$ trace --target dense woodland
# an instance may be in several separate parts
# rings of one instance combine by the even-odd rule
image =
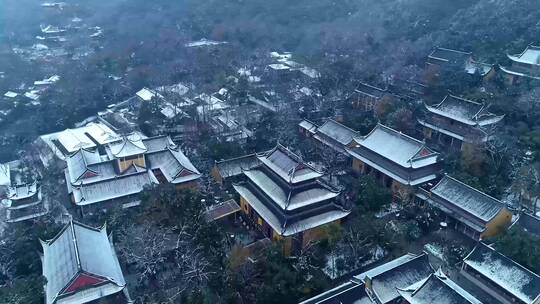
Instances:
[[[141,88],[181,82],[192,83],[201,91],[230,87],[240,103],[245,102],[246,82],[230,85],[226,78],[240,67],[255,64],[271,51],[290,51],[323,74],[317,85],[328,117],[335,115],[336,99],[343,99],[361,81],[382,85],[392,78],[417,79],[422,76],[426,56],[435,45],[473,52],[476,59],[491,63],[506,63],[506,53],[520,53],[528,43],[540,42],[540,2],[533,0],[294,0],[111,0],[77,1],[63,9],[61,16],[80,17],[85,23],[103,28],[103,37],[89,44],[90,54],[80,59],[29,61],[12,52],[12,48],[32,45],[41,24],[68,22],[68,18],[58,18],[57,12],[44,11],[37,0],[3,0],[0,4],[0,70],[6,76],[0,79],[0,92],[55,74],[62,75],[61,80],[42,96],[39,106],[16,105],[8,117],[0,122],[0,163],[16,159],[41,134],[68,128],[114,103],[124,100]],[[226,255],[228,248],[227,237],[220,227],[201,220],[201,194],[178,192],[170,187],[150,189],[142,195],[143,206],[129,211],[118,210],[89,219],[96,225],[106,223],[114,236],[118,254],[136,279],[130,291],[137,303],[295,303],[329,288],[333,284],[321,271],[328,255],[346,247],[354,253],[340,260],[344,268],[355,266],[359,257],[368,256],[365,248],[376,245],[389,253],[387,257],[398,256],[438,226],[438,213],[408,204],[392,226],[375,216],[391,201],[391,194],[368,177],[352,178],[345,181],[356,214],[345,227],[330,229],[328,239],[295,259],[284,258],[277,245],[256,263],[247,263],[241,253]],[[539,194],[538,176],[540,151],[540,85],[527,82],[509,88],[499,77],[488,84],[451,75],[430,84],[426,102],[436,102],[449,91],[464,97],[492,103],[491,111],[505,115],[503,126],[486,152],[473,150],[445,157],[445,171],[494,197],[501,198],[511,192]],[[5,229],[0,245],[0,303],[43,303],[39,239],[50,239],[62,227],[52,215],[30,223],[14,224]],[[217,142],[204,132],[196,135],[199,164],[265,150],[280,142],[296,147],[305,155],[325,162],[325,155],[317,155],[296,134],[298,113],[271,113],[263,116],[254,129],[255,137],[242,146]],[[540,250],[530,250],[530,243],[538,244],[538,238],[523,231],[512,230],[498,240],[504,253],[536,272],[540,271]],[[421,104],[378,108],[378,120],[406,133],[415,133],[415,119]],[[365,135],[378,121],[371,116],[345,111],[344,123]],[[227,47],[212,52],[198,52],[183,47],[186,42],[203,38],[228,41]],[[454,264],[467,253],[449,241],[447,251]],[[75,49],[81,41],[67,41],[67,47]],[[113,80],[110,75],[122,76],[121,82]],[[7,104],[0,104],[0,110],[8,108]]]

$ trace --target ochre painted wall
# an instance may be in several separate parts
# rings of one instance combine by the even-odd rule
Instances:
[[[512,214],[507,208],[503,208],[496,217],[486,224],[486,230],[480,235],[481,239],[484,239],[496,236],[497,235],[502,232],[510,226],[512,218]]]
[[[250,207],[249,203],[242,197],[240,197],[240,206],[243,212],[247,215],[249,215]]]
[[[218,184],[223,185],[223,179],[218,170],[217,166],[214,166],[211,172],[211,175]]]
[[[138,155],[138,157],[133,159],[128,159],[122,158],[118,160],[119,164],[119,168],[121,172],[125,171],[127,169],[133,164],[134,164],[140,167],[146,168],[144,155]]]

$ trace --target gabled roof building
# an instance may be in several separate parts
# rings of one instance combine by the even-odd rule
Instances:
[[[507,304],[515,303],[526,304],[535,304],[540,303],[540,277],[536,274],[484,244],[481,241],[464,260],[460,273],[472,283],[480,288],[502,303]]]
[[[5,202],[7,206],[7,222],[13,223],[31,219],[47,214],[48,211],[43,202],[41,188],[37,181],[30,183],[18,184],[8,187],[7,196]]]
[[[399,293],[406,303],[411,304],[430,304],[434,303],[441,304],[481,304],[483,303],[451,280],[450,280],[440,269],[423,280],[419,281],[405,288],[398,289]]]
[[[426,139],[438,142],[443,146],[447,146],[455,150],[461,150],[464,146],[468,144],[477,146],[486,143],[491,137],[496,126],[504,117],[504,115],[496,115],[490,112],[485,104],[476,102],[451,95],[447,95],[440,103],[433,105],[425,105],[426,113],[425,117],[418,120],[419,124],[424,127],[423,133]]]
[[[74,203],[78,206],[87,206],[97,203],[119,201],[125,206],[129,206],[136,202],[136,196],[146,186],[161,183],[174,183],[178,188],[195,187],[197,182],[201,175],[179,148],[168,136],[162,136],[147,138],[131,135],[113,143],[93,149],[86,149],[82,148],[66,157],[67,166],[65,173],[68,190]]]
[[[491,64],[480,62],[473,59],[473,54],[469,52],[451,49],[447,48],[437,47],[428,55],[427,62],[428,66],[442,68],[446,70],[450,70],[462,72],[472,75],[478,75],[485,78],[492,77],[495,73],[495,66]]]
[[[377,103],[387,96],[391,96],[391,95],[386,88],[381,88],[365,83],[359,83],[357,88],[351,97],[351,100],[353,107],[358,108],[364,111],[373,111]]]
[[[321,145],[329,147],[337,152],[342,153],[348,156],[346,149],[347,145],[351,143],[355,137],[360,136],[358,132],[332,119],[328,119],[320,126],[318,126],[314,123],[307,120],[304,120],[299,123],[299,128],[301,133],[308,138],[312,138]]]
[[[373,304],[373,303],[367,294],[364,284],[352,280],[327,291],[307,300],[300,302],[300,304]]]
[[[400,297],[398,289],[407,287],[417,282],[426,278],[433,273],[433,269],[429,263],[427,254],[420,255],[408,254],[356,276],[355,279],[359,280],[365,284],[367,293],[374,302],[382,304],[391,303]]]
[[[234,181],[239,179],[243,174],[244,170],[249,170],[258,166],[261,165],[256,153],[235,158],[224,160],[216,161],[212,170],[211,174],[215,181],[221,185],[225,185],[229,181]]]
[[[459,293],[466,297],[472,297],[445,277],[444,278],[448,280],[442,288],[451,290],[429,289],[431,296],[439,296],[438,300],[431,302],[404,302],[407,298],[403,296],[410,296],[410,289],[418,290],[430,280],[434,275],[434,271],[429,263],[427,254],[424,253],[419,255],[409,253],[365,272],[359,275],[354,276],[350,281],[330,290],[300,303],[302,304],[383,304],[406,303],[414,304],[419,303],[450,303],[454,304],[454,302],[445,302],[443,297],[455,290]],[[422,292],[426,293],[428,285]],[[438,274],[437,278],[444,276]],[[468,303],[466,302],[456,302],[459,303]],[[475,304],[478,302],[470,302]]]
[[[417,197],[443,212],[447,217],[447,221],[454,225],[455,229],[460,231],[476,240],[492,237],[500,233],[510,226],[512,218],[512,214],[502,202],[447,175],[445,175],[437,184],[428,191],[421,189],[417,192]]]
[[[531,44],[520,54],[510,55],[508,54],[507,56],[511,63],[509,67],[503,66],[499,66],[502,72],[506,75],[507,79],[510,84],[521,78],[527,78],[536,80],[540,80],[540,46],[536,46]]]
[[[108,236],[105,227],[93,228],[71,220],[53,239],[41,242],[43,253],[41,257],[43,274],[46,279],[45,290],[45,304],[73,304],[86,303],[106,297],[111,296],[115,297],[115,303],[132,303],[127,290],[126,283],[113,246],[112,238]]]
[[[286,254],[290,254],[314,241],[324,237],[323,226],[333,223],[339,224],[351,211],[342,206],[339,200],[340,191],[323,180],[323,174],[306,163],[302,159],[287,148],[278,144],[274,149],[255,155],[260,164],[249,169],[244,169],[242,175],[242,181],[233,185],[240,198],[240,205],[243,212],[266,236],[274,240],[284,240],[285,246],[284,250]]]
[[[353,169],[356,173],[363,174],[373,174],[385,185],[392,188],[394,192],[423,184],[435,179],[440,171],[441,163],[440,154],[428,148],[424,142],[404,134],[382,124],[378,124],[370,133],[365,136],[359,136],[354,138],[347,148],[347,152],[353,157]]]

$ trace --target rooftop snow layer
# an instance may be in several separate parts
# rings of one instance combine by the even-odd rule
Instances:
[[[480,242],[464,260],[464,263],[490,280],[503,289],[516,297],[526,303],[533,303],[540,295],[540,277],[534,273],[510,259],[484,244]]]
[[[489,221],[493,218],[504,208],[504,204],[498,200],[453,178],[447,175],[445,175],[438,184],[434,186],[431,190],[432,193],[450,203],[485,222]]]

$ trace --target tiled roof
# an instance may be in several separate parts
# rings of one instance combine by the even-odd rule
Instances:
[[[539,46],[529,45],[521,54],[515,55],[508,55],[509,59],[516,62],[521,63],[523,63],[531,65],[540,65],[540,48]]]
[[[119,158],[127,157],[137,155],[143,154],[147,152],[147,149],[142,139],[136,135],[131,135],[127,137],[125,137],[120,141],[115,143],[111,143],[108,147],[114,157]]]
[[[124,197],[141,192],[145,186],[158,183],[158,182],[151,171],[142,172],[118,176],[89,184],[83,184],[72,187],[75,205],[86,205]]]
[[[484,222],[488,222],[496,216],[504,208],[504,204],[498,200],[453,178],[447,175],[445,175],[438,184],[431,189],[431,193],[469,214],[479,219]]]
[[[398,290],[401,296],[410,304],[430,304],[434,303],[441,304],[483,304],[479,300],[463,289],[445,275],[440,270],[435,273],[430,275],[427,279],[418,282],[406,288]]]
[[[356,282],[350,281],[334,288],[302,302],[299,304],[374,304],[369,298],[365,290],[365,286]]]
[[[118,287],[117,292],[125,287],[125,281],[115,252],[113,246],[108,237],[105,227],[98,229],[92,228],[76,222],[72,221],[62,229],[58,235],[51,240],[41,242],[43,249],[43,275],[48,279],[45,287],[46,295],[46,303],[50,304],[69,293],[77,292],[77,289],[67,289],[72,281],[79,275],[83,274],[94,278],[102,284],[106,282],[110,283]],[[102,294],[103,297],[109,294]]]
[[[12,200],[16,200],[28,198],[33,196],[38,193],[39,188],[37,184],[37,182],[34,182],[30,184],[23,184],[12,186],[8,188],[8,198]]]
[[[498,116],[488,111],[486,105],[451,95],[447,95],[441,102],[433,106],[425,105],[428,111],[463,123],[468,125],[477,126],[483,126],[493,124],[498,122],[505,116]]]
[[[287,148],[279,144],[276,147],[268,152],[260,154],[257,156],[259,160],[271,170],[281,177],[284,181],[292,183],[297,183],[320,177],[322,176],[322,174],[309,165],[302,161],[302,159]]]
[[[251,154],[244,156],[240,157],[221,161],[217,161],[215,165],[220,174],[222,178],[226,178],[241,175],[244,170],[248,170],[260,165],[261,163],[258,158],[256,154]]]
[[[374,297],[383,304],[391,302],[400,296],[397,288],[405,288],[428,277],[433,271],[429,263],[427,254],[416,255],[409,254],[390,262],[382,265],[362,274],[357,277],[364,283],[369,280],[371,281],[371,291]]]
[[[175,146],[175,149],[169,148],[165,150],[148,154],[147,157],[151,169],[160,169],[170,183],[180,183],[190,181],[198,178],[201,176],[200,172],[196,169],[188,158]]]
[[[373,152],[378,155],[404,168],[419,168],[437,163],[439,154],[428,148],[425,143],[388,127],[379,123],[368,135],[354,138],[359,147],[349,150],[355,154],[362,154],[361,150],[357,149],[361,147]]]
[[[207,209],[204,213],[205,219],[210,222],[227,216],[235,213],[241,210],[240,207],[236,201],[232,199],[231,198],[230,200],[214,205]]]
[[[428,57],[428,58],[452,63],[459,63],[463,62],[473,54],[470,52],[468,52],[439,47],[435,49],[432,52]]]
[[[317,133],[320,133],[338,142],[343,145],[348,145],[352,141],[354,137],[359,136],[359,133],[331,119],[329,119],[322,125],[317,129]]]
[[[327,204],[325,209],[319,210],[311,210],[311,212],[294,216],[287,216],[276,211],[276,207],[265,204],[249,186],[242,184],[237,184],[232,186],[240,196],[247,200],[250,205],[272,228],[275,231],[281,235],[285,236],[289,236],[326,224],[330,223],[343,218],[350,214],[350,211],[343,210],[331,204]]]
[[[536,274],[484,244],[480,242],[464,260],[466,265],[482,275],[500,288],[513,295],[525,303],[530,304],[535,303],[540,297],[540,277]]]
[[[271,198],[274,203],[284,210],[292,210],[303,207],[323,201],[333,199],[339,195],[339,191],[334,191],[317,183],[313,184],[311,187],[296,191],[281,186],[263,171],[255,169],[244,172],[248,179],[257,185],[258,188]]]
[[[72,154],[66,157],[67,167],[71,178],[72,178],[71,182],[73,183],[79,180],[87,171],[91,171],[95,173],[94,170],[90,169],[89,166],[95,164],[102,162],[99,153],[96,148],[92,150],[80,148],[79,150]]]

